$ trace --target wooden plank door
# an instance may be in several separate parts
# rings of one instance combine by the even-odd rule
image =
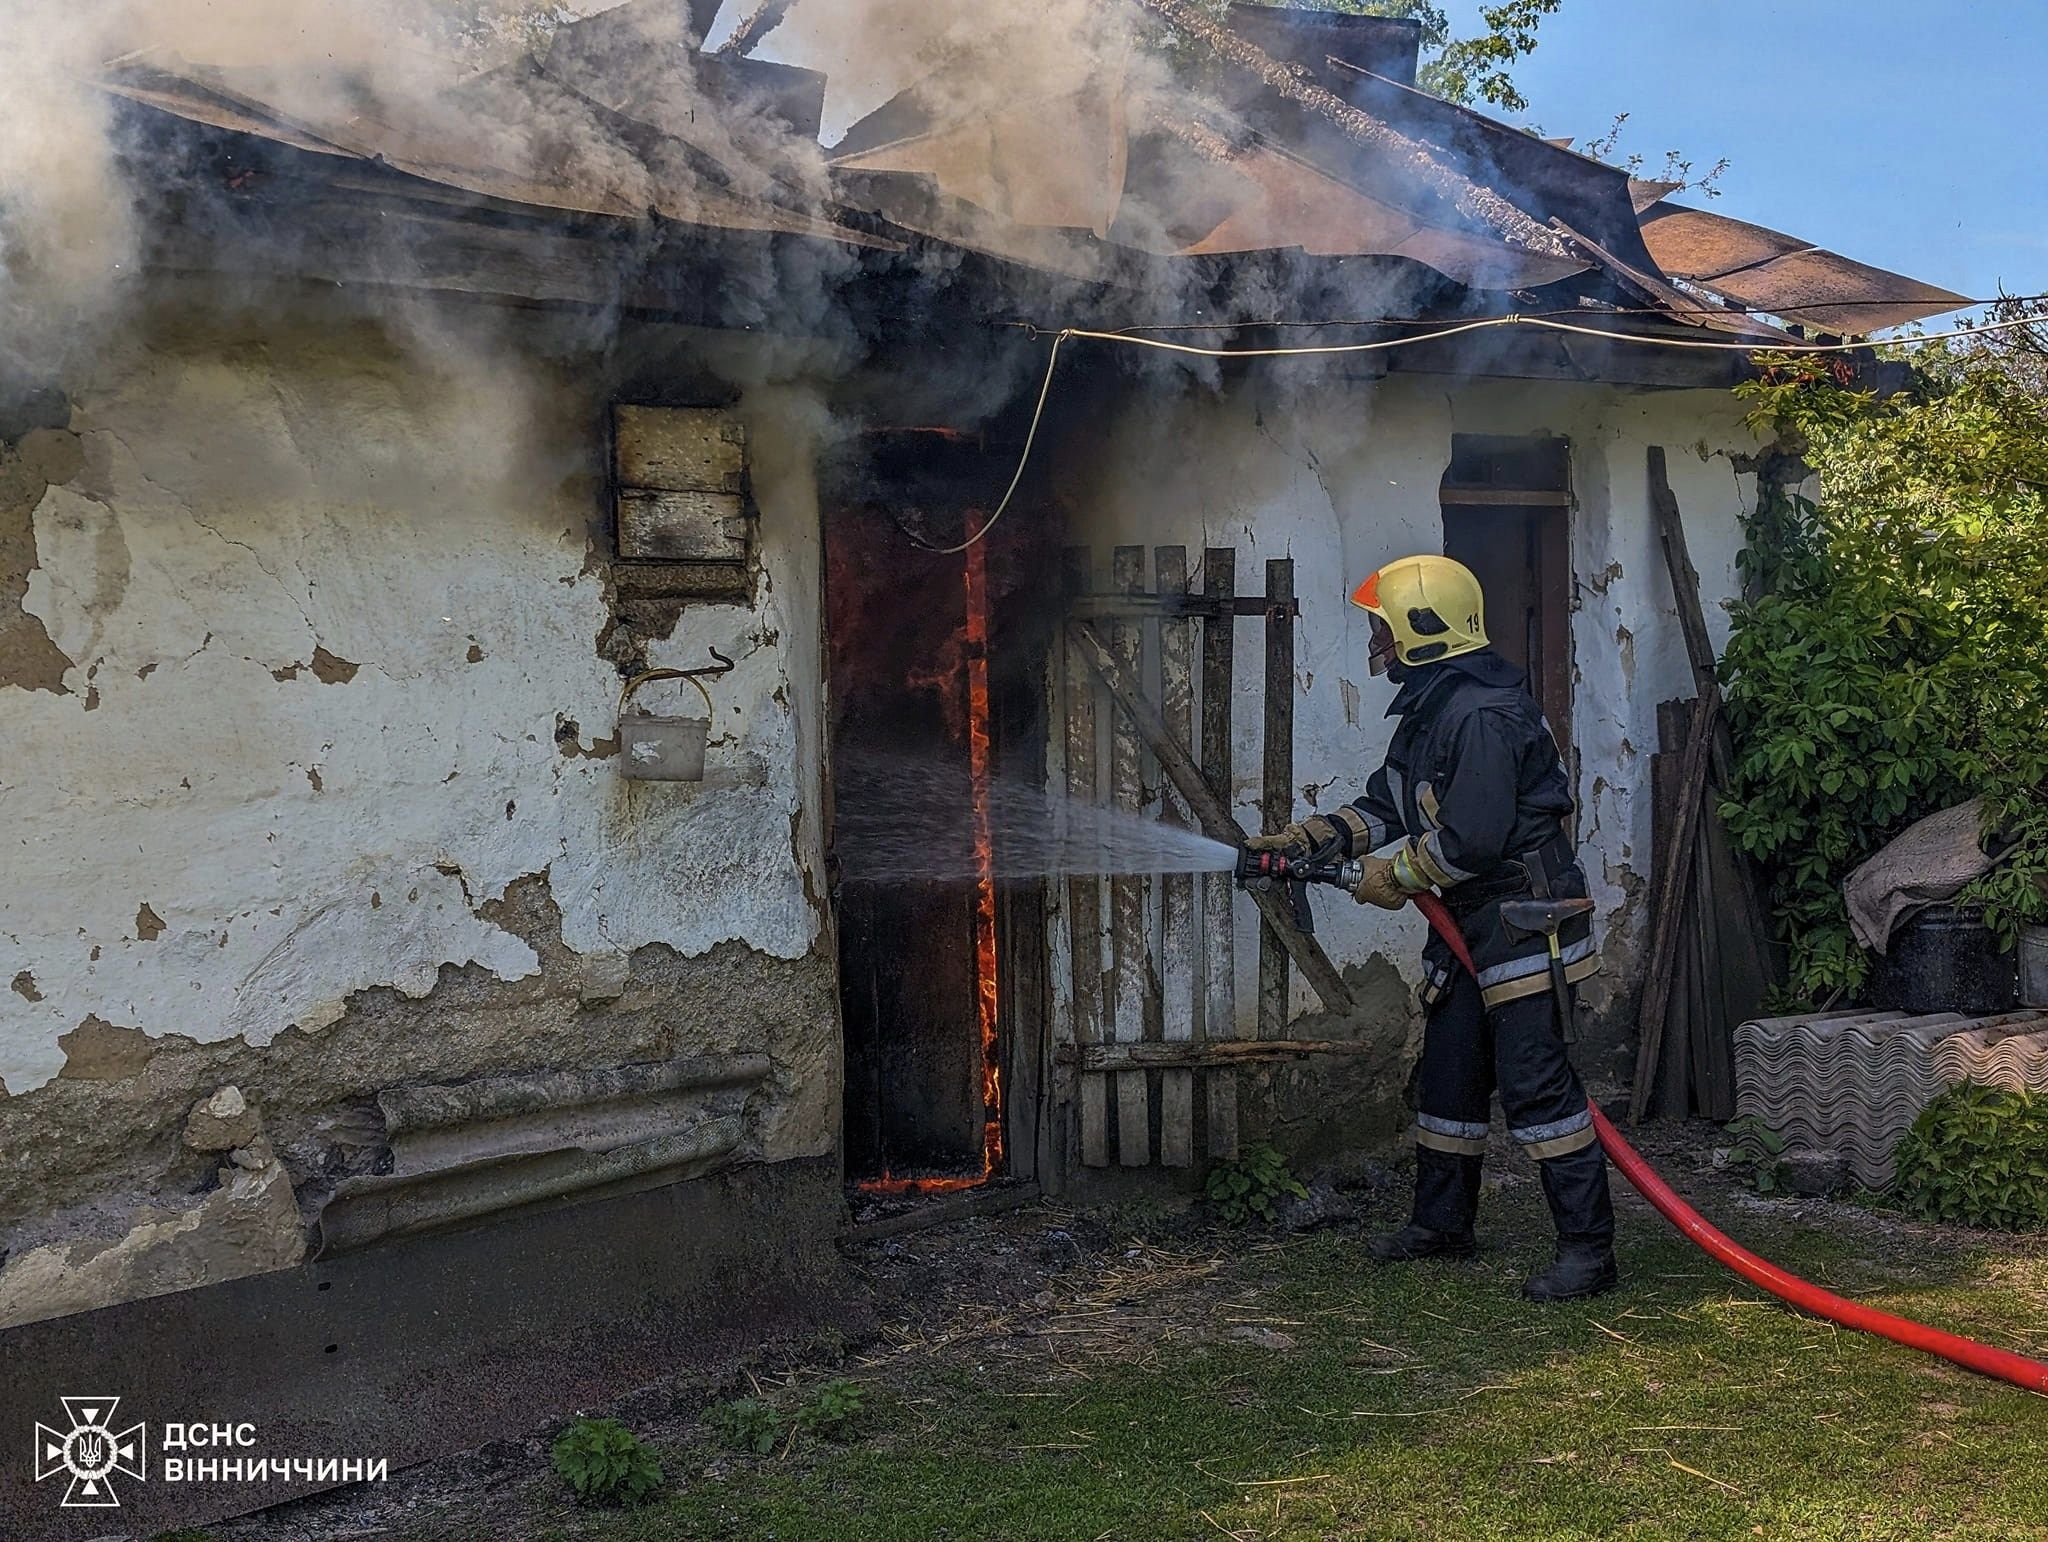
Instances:
[[[1202,1045],[1239,1036],[1234,939],[1234,878],[1230,872],[1075,874],[1048,888],[1047,938],[1053,986],[1054,1119],[1071,1125],[1070,1155],[1083,1167],[1192,1167],[1201,1155],[1231,1159],[1238,1154],[1237,1070],[1203,1063]],[[1236,596],[1236,553],[1226,547],[1204,551],[1200,571],[1191,575],[1184,546],[1122,547],[1112,552],[1107,585],[1101,587],[1094,555],[1077,547],[1066,555],[1072,627],[1087,626],[1129,679],[1144,681],[1160,724],[1222,804],[1231,802],[1235,627],[1239,617],[1267,615],[1268,598]],[[1052,786],[1074,803],[1194,829],[1201,823],[1141,740],[1136,722],[1110,695],[1070,630],[1055,688]],[[1268,572],[1282,592],[1279,624],[1269,622],[1268,656],[1279,661],[1292,702],[1292,564]],[[1284,1010],[1288,958],[1270,941],[1261,953],[1261,1016]],[[1265,755],[1267,772],[1292,781],[1291,718],[1283,711],[1287,743]],[[1118,1069],[1091,1069],[1084,1063],[1090,1049],[1119,1056]]]

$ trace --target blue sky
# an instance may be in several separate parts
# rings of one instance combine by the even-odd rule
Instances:
[[[1620,110],[1631,113],[1617,153],[1641,151],[1652,174],[1668,148],[1680,149],[1702,169],[1728,156],[1721,197],[1703,206],[1809,239],[1859,259],[1974,296],[2048,291],[2048,172],[2042,153],[2043,68],[2048,65],[2048,4],[2025,0],[1974,0],[1968,4],[1891,0],[1565,0],[1514,75],[1531,105],[1527,117],[1551,136],[1598,137]],[[1454,0],[1454,29],[1477,30],[1478,0]]]

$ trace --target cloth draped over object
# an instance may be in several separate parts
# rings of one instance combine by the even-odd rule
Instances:
[[[1948,901],[1970,883],[1991,870],[1998,858],[1984,850],[1981,799],[1973,799],[1917,821],[1848,875],[1844,882],[1844,894],[1852,930],[1860,946],[1883,955],[1891,935],[1902,923],[1928,905]]]

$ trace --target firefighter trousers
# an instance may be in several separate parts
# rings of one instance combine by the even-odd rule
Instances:
[[[1498,1090],[1511,1134],[1535,1158],[1560,1241],[1605,1246],[1612,1242],[1614,1223],[1604,1155],[1598,1144],[1583,1087],[1571,1064],[1551,993],[1523,995],[1486,1009],[1474,979],[1460,970],[1435,1002],[1426,1023],[1418,1093],[1418,1175],[1414,1220],[1436,1231],[1463,1235],[1471,1231],[1494,1091]]]

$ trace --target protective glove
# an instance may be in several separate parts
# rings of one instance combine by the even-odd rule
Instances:
[[[1275,834],[1250,836],[1245,843],[1245,849],[1252,851],[1269,851],[1304,856],[1337,840],[1340,834],[1338,827],[1325,816],[1316,815],[1287,826]]]
[[[1351,892],[1355,901],[1379,906],[1389,910],[1400,910],[1408,901],[1410,892],[1396,876],[1394,861],[1390,858],[1370,856],[1363,859],[1363,876]]]

